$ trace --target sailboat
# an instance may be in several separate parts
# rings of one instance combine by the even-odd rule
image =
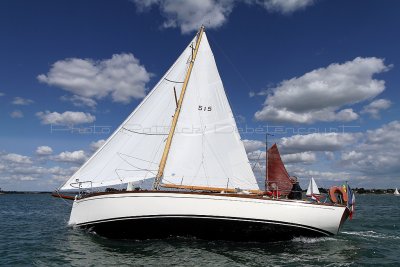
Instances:
[[[397,188],[396,188],[394,192],[394,195],[399,196],[400,196],[400,194]]]
[[[62,191],[75,190],[82,192],[74,197],[69,221],[69,225],[90,230],[107,237],[143,239],[176,236],[193,236],[206,239],[251,240],[261,241],[286,240],[298,236],[323,236],[336,234],[350,213],[345,205],[322,204],[298,200],[278,199],[269,197],[259,188],[242,143],[203,25],[175,62],[145,98],[99,149],[87,161],[55,194],[63,197]],[[127,190],[94,191],[119,185],[127,186]],[[151,181],[153,187],[148,190],[137,189],[143,181]]]
[[[312,198],[314,200],[320,201],[319,200],[319,199],[321,195],[319,191],[318,187],[313,177],[310,180],[306,194],[306,196]]]
[[[271,193],[278,192],[273,195],[286,196],[291,192],[294,183],[290,180],[290,176],[286,169],[286,168],[281,158],[278,148],[276,144],[274,144],[267,150],[266,165],[267,165],[266,172],[266,180],[265,187],[267,192],[271,191]]]

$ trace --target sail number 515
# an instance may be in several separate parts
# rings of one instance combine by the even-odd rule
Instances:
[[[198,108],[199,111],[211,111],[212,109],[212,107],[210,106],[206,107],[208,106],[203,106],[199,105]]]

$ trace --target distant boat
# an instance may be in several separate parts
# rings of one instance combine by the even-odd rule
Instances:
[[[315,200],[319,200],[319,198],[321,195],[319,191],[318,187],[313,177],[310,180],[308,188],[306,194],[307,197],[310,197]]]
[[[194,236],[207,239],[260,240],[266,241],[290,239],[299,236],[315,236],[336,235],[351,211],[346,205],[312,203],[308,201],[271,198],[259,187],[247,157],[209,44],[203,26],[170,69],[142,102],[102,146],[59,190],[78,190],[85,192],[74,197],[60,195],[58,191],[54,196],[74,200],[68,224],[90,229],[102,236],[140,239],[159,238],[174,236]],[[275,183],[277,191],[287,192],[293,188],[283,165],[271,167],[268,182]],[[132,184],[124,191],[95,192],[100,188],[136,183],[150,179],[154,183],[151,190],[132,189]],[[272,177],[283,171],[283,177]],[[271,155],[270,164],[276,159]]]
[[[286,169],[284,164],[280,156],[278,148],[276,144],[272,145],[268,150],[266,161],[267,161],[266,176],[265,187],[267,192],[270,191],[277,191],[279,196],[283,196],[283,197],[287,196],[291,192],[293,185],[292,181],[290,180],[290,176]]]
[[[396,187],[394,194],[394,195],[399,196],[400,194],[397,188]]]

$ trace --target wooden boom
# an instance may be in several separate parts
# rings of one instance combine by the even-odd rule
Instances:
[[[222,192],[222,191],[226,193],[237,193],[238,191],[237,189],[231,188],[214,187],[196,186],[181,185],[173,184],[161,184],[162,187],[167,188],[183,189],[194,190],[210,191],[215,192]],[[265,192],[260,190],[243,190],[253,194],[257,194],[261,195],[266,193]]]

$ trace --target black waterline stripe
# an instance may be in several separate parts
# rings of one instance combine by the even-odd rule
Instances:
[[[332,233],[318,228],[292,223],[285,223],[277,221],[269,220],[251,219],[236,217],[213,216],[201,215],[150,215],[146,216],[133,216],[113,218],[114,219],[100,220],[92,221],[87,223],[75,224],[78,226],[91,226],[97,224],[125,220],[134,220],[158,218],[202,218],[220,220],[225,220],[245,222],[252,222],[268,224],[276,224],[280,225],[289,226],[311,230],[319,232],[329,236],[329,235],[333,235]]]

